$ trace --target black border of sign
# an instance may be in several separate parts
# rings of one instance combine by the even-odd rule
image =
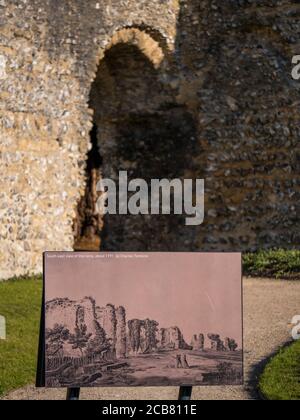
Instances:
[[[40,325],[39,341],[38,348],[37,372],[36,375],[36,387],[40,388],[45,387],[45,253],[44,251],[43,256],[43,283],[42,287],[43,287],[42,297]]]
[[[36,388],[45,388],[45,373],[46,375],[45,366],[45,298],[45,258],[47,253],[56,253],[60,252],[69,253],[77,253],[74,251],[44,251],[43,254],[43,281],[42,304],[41,308],[40,329],[38,351],[37,369],[36,378]],[[194,253],[209,254],[213,253],[226,254],[239,254],[241,257],[241,299],[242,331],[242,366],[243,374],[242,383],[238,385],[230,385],[233,386],[243,386],[245,383],[245,351],[244,347],[245,343],[244,332],[244,293],[243,270],[243,253],[240,251],[235,251],[231,252],[229,251],[219,252],[215,251],[207,252],[203,251],[185,252],[177,251],[179,252],[171,252],[175,254],[178,253]],[[181,389],[182,387],[193,388],[188,385],[182,385],[180,388],[180,398],[182,391]],[[156,253],[158,252],[145,251],[148,253]],[[192,390],[186,390],[188,395]],[[217,385],[209,385],[209,387],[219,386]],[[102,251],[92,252],[90,253],[98,253]],[[166,253],[171,253],[168,250]],[[119,251],[112,251],[116,253]]]

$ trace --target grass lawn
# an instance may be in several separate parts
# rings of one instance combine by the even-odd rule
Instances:
[[[291,346],[281,350],[278,355],[275,356],[267,366],[260,380],[259,386],[261,391],[266,398],[270,400],[300,400],[300,341],[297,341]]]
[[[0,284],[0,314],[6,317],[6,324],[7,340],[0,340],[0,396],[11,390],[33,382],[35,378],[35,374],[37,357],[38,335],[40,316],[41,301],[42,283],[41,278],[34,278],[26,279],[11,280]]]
[[[300,280],[300,251],[296,250],[292,250],[288,251],[284,250],[273,250],[269,251],[260,251],[255,253],[243,254],[243,271],[244,275],[255,277],[267,277],[287,279],[293,279]]]

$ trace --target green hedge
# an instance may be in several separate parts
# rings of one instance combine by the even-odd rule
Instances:
[[[260,251],[256,253],[244,254],[243,259],[243,269],[244,275],[255,277],[266,277],[294,279],[300,279],[300,251],[294,250],[289,251],[283,250],[272,250],[270,251]]]

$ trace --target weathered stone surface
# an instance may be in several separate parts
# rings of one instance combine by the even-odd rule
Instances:
[[[300,238],[299,201],[299,85],[290,79],[291,57],[298,53],[299,5],[291,0],[250,2],[246,1],[175,0],[124,0],[116,2],[37,0],[18,1],[4,0],[0,5],[0,279],[41,270],[43,250],[72,250],[82,220],[78,220],[78,205],[85,193],[87,153],[91,147],[90,132],[94,123],[99,127],[98,139],[104,174],[114,176],[117,169],[128,169],[130,176],[206,178],[206,215],[204,224],[198,228],[184,226],[180,217],[106,217],[102,243],[103,249],[181,251],[208,250],[254,250],[260,247],[298,247]],[[83,218],[89,217],[87,238],[102,230],[100,221],[84,212]],[[89,213],[94,206],[84,206]]]
[[[6,78],[7,75],[6,70],[6,66],[7,60],[5,56],[1,55],[0,56],[0,79],[2,79]]]

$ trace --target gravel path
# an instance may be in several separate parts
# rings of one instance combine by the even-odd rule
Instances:
[[[256,390],[257,379],[268,357],[280,347],[291,339],[291,328],[290,323],[294,315],[300,314],[300,282],[293,282],[258,279],[244,279],[244,311],[245,339],[245,369],[246,379],[244,387],[200,387],[194,388],[193,399],[198,400],[204,399],[215,400],[240,400],[259,399]],[[119,399],[148,400],[178,399],[178,388],[130,388],[106,389],[98,389],[82,390],[81,399],[115,400]],[[12,392],[3,399],[28,400],[44,400],[65,399],[66,390],[55,390],[35,389],[33,385],[22,389]]]

